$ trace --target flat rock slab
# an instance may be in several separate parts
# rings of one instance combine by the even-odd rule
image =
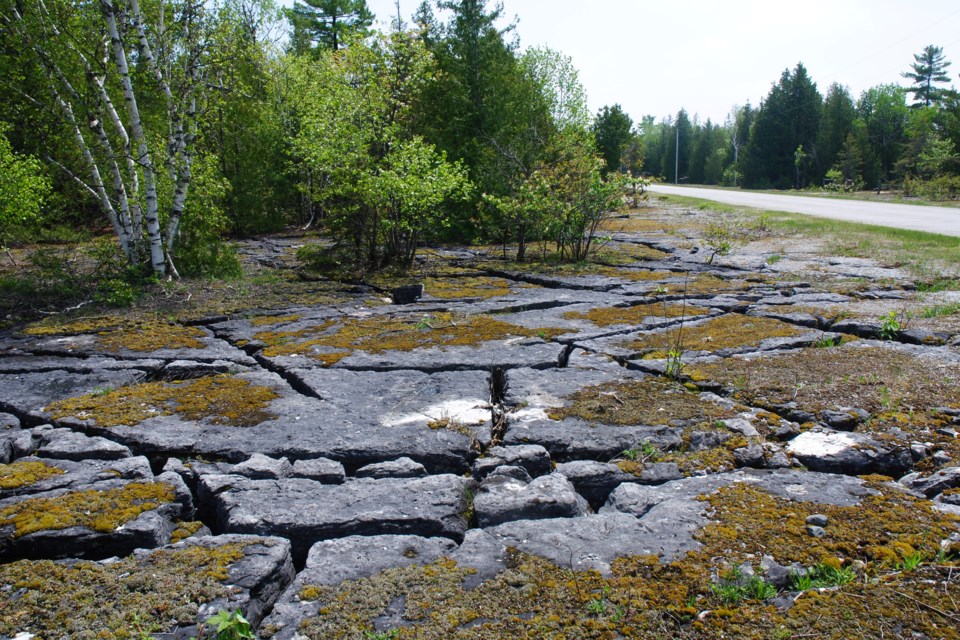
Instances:
[[[185,360],[200,362],[227,361],[240,365],[250,366],[256,364],[252,358],[241,350],[227,342],[216,337],[207,330],[200,328],[189,328],[194,334],[190,338],[198,344],[192,347],[164,347],[162,338],[156,342],[160,347],[142,351],[119,346],[114,348],[102,345],[99,331],[88,333],[66,335],[28,336],[17,340],[9,345],[17,350],[6,349],[5,354],[14,355],[21,353],[40,353],[45,355],[81,357],[107,357],[121,360],[158,359],[166,361]],[[112,330],[122,336],[131,332],[138,333],[138,328]]]
[[[0,624],[0,637],[9,638],[20,632],[36,638],[79,637],[81,633],[94,637],[120,637],[120,632],[130,632],[130,616],[136,616],[144,625],[156,631],[150,637],[183,640],[198,636],[198,626],[220,610],[241,611],[255,628],[294,577],[289,543],[283,539],[252,536],[226,535],[222,536],[193,538],[155,550],[139,550],[128,558],[100,563],[77,564],[73,559],[54,563],[25,561],[0,567],[0,594],[17,594],[12,598],[2,595],[4,619]],[[203,571],[208,562],[224,572],[222,578],[209,575],[185,575],[184,571]],[[14,588],[17,572],[27,572],[31,577],[31,586]],[[205,598],[196,599],[201,590],[190,590],[183,582],[203,581]],[[19,619],[29,621],[15,628],[3,627],[3,622]],[[163,620],[157,618],[157,600],[165,604]],[[77,594],[99,593],[102,598],[80,599]],[[47,582],[55,582],[55,588],[49,588]],[[231,554],[220,561],[221,554]]]
[[[492,367],[513,368],[523,366],[546,368],[557,364],[561,348],[538,337],[522,337],[526,330],[516,335],[478,335],[468,328],[462,338],[469,344],[443,344],[449,337],[442,331],[432,334],[431,318],[436,314],[453,314],[455,324],[461,317],[477,316],[478,308],[473,305],[459,303],[404,305],[402,314],[389,307],[342,312],[332,309],[320,309],[306,316],[294,314],[289,321],[267,326],[255,326],[249,321],[234,321],[213,326],[218,334],[245,345],[248,350],[261,350],[259,354],[274,366],[286,370],[315,368],[352,369],[364,371],[417,370],[425,372],[488,370]],[[413,351],[393,350],[369,338],[381,333],[386,338],[401,337],[397,333],[410,332],[409,337],[425,341]],[[356,330],[356,323],[369,323],[358,336],[348,340],[347,347],[336,347],[324,342],[323,337],[331,337],[343,330]],[[324,355],[337,354],[334,363],[324,362]],[[498,321],[507,323],[503,330],[509,331],[509,321],[499,316]]]
[[[59,370],[30,373],[18,373],[0,374],[0,389],[4,390],[0,399],[0,406],[21,415],[42,413],[43,408],[55,401],[144,382],[149,372],[133,368],[116,370],[103,370],[87,373],[78,373],[67,370]]]
[[[59,558],[73,557],[95,559],[128,555],[138,548],[154,548],[169,543],[177,521],[185,512],[176,484],[132,482],[114,479],[95,483],[91,488],[80,491],[55,490],[0,500],[0,560]]]
[[[136,424],[100,428],[93,419],[61,418],[60,423],[111,439],[128,447],[136,453],[150,456],[186,458],[202,457],[239,463],[247,460],[252,452],[291,460],[327,458],[340,462],[352,468],[402,457],[411,457],[433,473],[448,471],[461,473],[467,470],[473,457],[476,435],[467,429],[430,428],[428,418],[410,412],[395,415],[396,422],[392,424],[386,419],[389,409],[381,406],[379,414],[365,415],[362,401],[355,407],[347,407],[346,396],[339,396],[339,405],[297,393],[277,374],[263,371],[240,373],[236,377],[256,386],[268,388],[279,396],[263,409],[262,422],[247,426],[218,424],[216,415],[200,421],[187,419],[177,414],[154,416]],[[49,420],[51,416],[41,411],[33,413],[38,419]],[[478,372],[472,380],[479,385],[485,377]],[[484,425],[474,425],[477,431],[482,433]],[[365,401],[375,405],[376,396]],[[478,416],[483,412],[476,410],[469,416]],[[228,402],[242,402],[241,397]]]
[[[115,370],[136,369],[153,373],[161,371],[165,365],[164,360],[149,358],[126,360],[103,356],[71,357],[48,355],[36,355],[22,351],[18,348],[8,348],[4,355],[0,356],[0,373],[4,374],[31,373],[65,371],[73,373],[87,374],[109,370]]]
[[[381,353],[370,353],[359,350],[333,364],[331,369],[350,369],[376,371],[403,370],[415,369],[430,372],[474,370],[488,370],[494,367],[510,369],[521,367],[546,368],[556,366],[563,347],[538,338],[509,338],[476,346],[456,346],[421,348],[414,352],[402,351],[388,351]],[[278,357],[269,359],[278,366],[285,368],[296,368],[303,365],[305,357]]]
[[[341,411],[353,414],[386,427],[423,426],[444,424],[463,427],[474,433],[483,440],[487,440],[491,420],[489,370],[483,370],[428,373],[416,370],[402,370],[385,372],[338,370],[313,368],[290,370],[293,374],[318,396]]]
[[[533,329],[546,326],[557,329],[563,329],[567,332],[558,335],[555,340],[562,342],[580,342],[613,334],[621,334],[643,330],[648,330],[680,324],[680,317],[664,317],[662,309],[674,306],[670,303],[663,307],[656,304],[645,304],[646,312],[634,322],[600,326],[581,316],[599,307],[627,307],[622,296],[611,296],[604,304],[577,304],[542,310],[521,311],[498,316],[508,322]],[[691,314],[685,318],[687,322],[707,316]],[[716,315],[720,312],[715,310],[705,315]],[[693,310],[693,303],[688,306]],[[701,313],[706,310],[700,309]]]
[[[662,450],[677,449],[682,443],[682,428],[676,427],[636,425],[638,426],[592,424],[579,419],[569,418],[561,421],[537,419],[512,422],[503,442],[507,445],[536,444],[545,447],[557,461],[591,460],[608,461],[620,455],[623,451],[634,448],[643,443],[648,443]]]
[[[90,436],[67,429],[45,428],[30,429],[31,435],[36,438],[37,443],[35,454],[40,457],[54,459],[79,461],[88,460],[114,460],[131,457],[131,451],[126,447],[106,438],[95,436]]]
[[[200,478],[199,499],[201,511],[210,512],[217,531],[282,536],[292,541],[295,559],[303,560],[311,546],[318,541],[354,535],[407,534],[429,537],[440,536],[460,541],[467,528],[468,495],[475,491],[475,483],[467,478],[447,474],[420,478],[398,479],[357,479],[338,485],[321,484],[307,479],[255,480],[233,475],[211,475]]]
[[[154,478],[149,462],[145,457],[135,457],[112,461],[98,460],[75,461],[46,459],[31,456],[17,459],[14,464],[0,471],[0,498],[38,494],[59,490],[82,490],[99,488],[100,484],[113,482],[119,479],[128,481],[151,482]]]
[[[463,543],[452,556],[460,565],[478,570],[474,582],[490,578],[506,568],[505,558],[509,547],[548,559],[559,566],[579,570],[596,570],[609,575],[611,562],[621,556],[659,554],[665,558],[672,558],[697,547],[693,540],[684,545],[664,540],[664,531],[651,530],[641,519],[622,513],[608,513],[581,517],[515,521],[485,529],[473,529],[468,531]]]
[[[333,604],[322,600],[303,598],[305,586],[336,586],[348,580],[357,580],[375,575],[387,569],[412,565],[425,565],[451,554],[456,548],[456,543],[446,538],[427,538],[409,535],[377,535],[373,536],[354,536],[316,543],[310,550],[305,567],[275,605],[273,611],[264,621],[262,629],[271,631],[273,640],[291,640],[299,638],[298,629],[302,621],[316,615],[322,607]]]

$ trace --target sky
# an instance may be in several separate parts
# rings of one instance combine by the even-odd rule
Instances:
[[[507,17],[519,16],[517,29],[521,47],[546,45],[571,57],[587,92],[591,113],[606,105],[618,104],[636,121],[649,114],[660,120],[684,108],[704,121],[722,122],[734,105],[759,104],[784,71],[802,62],[823,95],[834,81],[847,87],[855,98],[876,84],[909,82],[900,76],[924,47],[931,44],[942,47],[946,58],[955,62],[947,71],[956,86],[960,83],[960,4],[955,0],[807,0],[795,4],[776,0],[657,0],[502,0]],[[384,27],[396,13],[395,0],[366,0]],[[408,19],[421,0],[400,0],[402,14]]]

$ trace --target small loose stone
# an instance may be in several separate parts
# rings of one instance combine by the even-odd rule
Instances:
[[[820,538],[826,535],[825,529],[819,526],[812,525],[808,525],[806,528],[807,534],[813,537]]]
[[[806,517],[806,524],[809,525],[819,527],[826,527],[829,522],[828,516],[821,514],[814,514]]]

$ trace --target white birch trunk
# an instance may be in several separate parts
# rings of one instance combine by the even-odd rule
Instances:
[[[144,192],[144,202],[146,206],[146,229],[149,246],[151,266],[154,273],[163,276],[166,272],[167,263],[159,218],[155,171],[138,106],[129,70],[125,48],[121,39],[117,21],[117,10],[112,0],[101,0],[101,10],[107,26],[120,79],[127,112],[130,119],[130,130],[132,139],[137,143],[137,162],[143,172]]]

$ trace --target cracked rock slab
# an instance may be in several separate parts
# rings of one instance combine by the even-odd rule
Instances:
[[[352,468],[402,457],[409,457],[424,465],[430,472],[465,472],[473,458],[476,438],[470,430],[451,428],[431,428],[426,418],[385,424],[379,419],[388,410],[381,406],[380,417],[363,415],[361,403],[351,408],[297,393],[277,374],[259,371],[243,373],[235,376],[256,386],[266,388],[278,395],[262,411],[261,423],[245,426],[218,423],[217,415],[197,421],[187,419],[175,413],[148,418],[137,424],[99,427],[90,419],[62,418],[60,423],[114,440],[139,454],[184,459],[202,457],[238,463],[248,460],[252,451],[276,459],[285,458],[291,461],[305,459],[328,458]],[[41,412],[35,415],[41,419],[50,419],[49,415]],[[485,378],[478,374],[477,383]]]
[[[467,528],[468,495],[475,490],[475,483],[467,478],[448,474],[406,479],[357,479],[338,485],[321,484],[307,479],[255,480],[233,475],[210,475],[200,478],[199,491],[200,509],[212,515],[216,531],[280,536],[291,540],[295,559],[304,560],[310,547],[318,541],[355,535],[405,534],[461,540]]]
[[[579,460],[557,464],[556,472],[562,474],[572,482],[577,491],[581,495],[597,510],[603,505],[612,491],[624,483],[658,484],[682,478],[682,473],[676,463],[653,463],[645,465],[640,475],[625,472],[614,463],[608,463],[586,460]]]
[[[544,446],[557,461],[592,460],[606,461],[617,457],[624,451],[635,447],[642,443],[648,443],[662,450],[674,449],[682,445],[682,428],[666,427],[591,424],[581,420],[569,418],[561,421],[549,420],[530,420],[512,424],[504,440],[505,445],[534,444]]]

